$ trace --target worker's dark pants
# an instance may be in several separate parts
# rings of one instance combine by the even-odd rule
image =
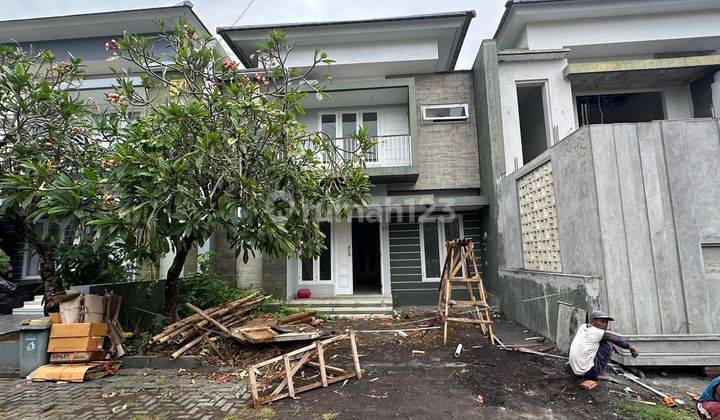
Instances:
[[[598,350],[594,359],[594,366],[587,372],[582,376],[583,379],[588,380],[597,380],[598,376],[604,371],[606,366],[608,362],[612,351],[611,344],[605,340],[601,340]]]

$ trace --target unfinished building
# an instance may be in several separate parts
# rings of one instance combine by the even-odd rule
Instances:
[[[612,1],[572,0],[517,0],[508,2],[494,39],[483,42],[474,67],[482,180],[486,195],[494,197],[485,216],[488,236],[487,285],[490,294],[509,316],[553,339],[557,332],[559,300],[586,310],[600,308],[616,317],[613,329],[628,336],[642,356],[638,359],[618,355],[625,363],[643,365],[720,365],[720,177],[720,54],[720,4],[715,1],[624,0]]]

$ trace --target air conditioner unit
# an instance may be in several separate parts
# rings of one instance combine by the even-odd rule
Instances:
[[[421,106],[422,120],[427,123],[444,122],[451,122],[466,121],[469,119],[468,108],[468,103],[463,104],[431,105],[425,105]]]

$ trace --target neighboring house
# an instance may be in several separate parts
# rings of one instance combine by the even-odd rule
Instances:
[[[361,21],[288,24],[219,28],[218,32],[247,68],[257,67],[252,54],[271,29],[283,30],[298,45],[289,58],[288,66],[303,68],[311,64],[313,50],[318,47],[336,62],[330,67],[318,67],[311,76],[318,79],[328,71],[333,79],[324,83],[330,98],[319,101],[312,94],[302,101],[307,115],[301,120],[310,131],[321,131],[341,143],[363,126],[377,141],[377,146],[367,154],[367,171],[373,186],[370,206],[348,221],[333,219],[320,224],[326,238],[327,251],[314,260],[284,259],[275,261],[261,254],[246,264],[237,263],[237,277],[244,286],[261,286],[279,297],[294,300],[298,289],[310,289],[314,297],[328,298],[373,297],[390,309],[392,305],[430,305],[436,302],[445,241],[461,236],[472,236],[480,248],[482,237],[479,223],[481,211],[489,201],[480,191],[478,144],[475,123],[473,74],[469,71],[453,71],[469,24],[475,13],[471,11]]]
[[[86,75],[79,92],[81,97],[95,99],[101,106],[105,106],[105,93],[110,91],[115,81],[115,77],[109,68],[108,58],[112,54],[105,49],[105,43],[112,38],[120,38],[125,31],[146,34],[158,33],[159,28],[156,21],[164,21],[167,28],[172,28],[172,23],[182,18],[205,34],[210,34],[192,10],[192,6],[188,1],[176,6],[53,17],[0,21],[0,44],[20,45],[23,49],[32,51],[49,50],[54,52],[58,60],[64,60],[69,53],[77,57],[82,57]],[[38,289],[40,282],[38,257],[14,231],[7,222],[0,221],[0,246],[11,258],[12,268],[12,282],[20,286],[16,293],[25,295]],[[37,226],[46,234],[51,226],[42,220]],[[112,63],[117,69],[124,65],[118,60]],[[160,50],[164,47],[157,42],[153,47]],[[22,302],[21,298],[14,304],[20,306]]]
[[[492,296],[497,298],[504,312],[525,325],[551,338],[568,331],[556,331],[559,300],[586,309],[601,308],[616,318],[611,328],[630,337],[642,356],[636,361],[623,354],[626,363],[655,364],[715,365],[720,363],[720,146],[720,28],[720,3],[710,0],[613,0],[509,0],[494,39],[483,42],[474,67],[483,185],[492,188],[488,227],[487,285]]]

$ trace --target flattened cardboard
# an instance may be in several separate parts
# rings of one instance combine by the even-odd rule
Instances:
[[[95,362],[80,364],[54,364],[44,365],[38,368],[30,374],[27,378],[37,382],[48,381],[82,382],[86,380],[90,380],[116,373],[122,362],[114,361],[112,362]]]

